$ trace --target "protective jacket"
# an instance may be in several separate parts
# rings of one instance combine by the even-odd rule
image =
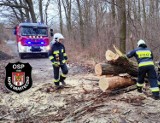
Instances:
[[[156,72],[154,66],[153,59],[153,55],[150,49],[149,50],[145,44],[140,44],[142,45],[138,45],[140,46],[134,50],[133,50],[127,54],[127,57],[130,58],[134,56],[137,60],[139,68],[138,71],[138,78],[137,85],[137,89],[140,93],[142,90],[143,85],[144,83],[144,79],[147,74],[148,78],[148,79],[150,83],[151,88],[150,88],[154,98],[156,99],[159,98],[159,89],[157,81],[157,77]]]
[[[138,66],[140,67],[145,66],[154,65],[153,60],[153,55],[150,49],[148,48],[139,47],[133,50],[127,54],[127,57],[130,58],[134,56],[136,59],[139,65]]]
[[[60,62],[60,65],[64,64],[68,58],[67,59],[67,54],[66,54],[64,45],[62,43],[56,42],[51,46],[51,49],[49,51],[49,58],[53,64],[55,62]]]

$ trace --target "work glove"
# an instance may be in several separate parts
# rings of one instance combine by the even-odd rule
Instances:
[[[52,63],[54,65],[52,66],[59,67],[60,64],[61,63],[56,61]]]
[[[62,60],[63,65],[64,64],[67,63],[67,60]]]

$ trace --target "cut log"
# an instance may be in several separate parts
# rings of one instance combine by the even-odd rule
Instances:
[[[120,57],[118,56],[120,55],[116,54],[110,50],[107,50],[105,56],[107,61],[114,61],[118,59]]]
[[[98,76],[103,75],[118,75],[122,73],[127,73],[131,75],[132,76],[137,76],[137,68],[131,67],[120,66],[109,64],[111,63],[99,63],[95,65],[95,71],[96,75],[100,75]]]
[[[99,80],[99,85],[100,89],[104,92],[107,90],[113,90],[118,89],[124,87],[131,86],[129,85],[134,85],[135,83],[131,78],[127,77],[124,77],[114,76],[112,77],[104,77]]]
[[[116,52],[117,53],[112,52],[111,50],[107,50],[105,56],[107,61],[112,64],[118,65],[122,65],[130,67],[134,66],[132,67],[137,67],[137,63],[130,60],[115,46],[113,46]]]
[[[115,53],[110,50],[107,50],[105,55],[106,59],[110,64],[117,65],[130,66],[137,66],[136,63],[134,63],[130,61],[129,60],[128,58],[124,57],[124,55],[121,56]]]

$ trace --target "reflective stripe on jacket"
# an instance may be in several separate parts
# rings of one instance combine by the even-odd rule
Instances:
[[[67,60],[67,54],[66,54],[64,45],[61,43],[57,42],[52,45],[50,50],[49,51],[49,59],[53,62],[58,61],[63,64],[63,62],[61,61]]]
[[[140,67],[145,66],[154,65],[153,60],[153,55],[150,49],[146,48],[139,47],[133,50],[127,54],[127,57],[130,58],[134,56],[136,59],[139,65],[138,66]]]

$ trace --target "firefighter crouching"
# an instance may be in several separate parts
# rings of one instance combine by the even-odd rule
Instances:
[[[150,87],[152,94],[152,95],[155,100],[159,99],[159,88],[157,79],[157,75],[155,69],[153,59],[153,55],[150,49],[148,49],[146,44],[144,40],[139,40],[137,44],[138,46],[137,48],[132,51],[130,51],[127,55],[128,58],[130,58],[134,56],[136,59],[138,63],[138,76],[137,87],[137,91],[141,93],[142,91],[143,86],[144,82],[144,79],[146,75],[147,74],[149,82],[150,82]]]
[[[50,50],[49,51],[49,58],[52,63],[53,67],[54,75],[54,83],[56,87],[56,89],[57,89],[61,88],[60,83],[61,82],[64,87],[67,84],[63,81],[66,79],[66,74],[68,73],[68,69],[66,63],[68,58],[67,57],[67,53],[66,55],[64,44],[63,46],[62,42],[64,39],[63,35],[59,33],[55,33],[53,39],[55,41],[51,46]],[[61,67],[62,73],[59,78],[59,70]]]

